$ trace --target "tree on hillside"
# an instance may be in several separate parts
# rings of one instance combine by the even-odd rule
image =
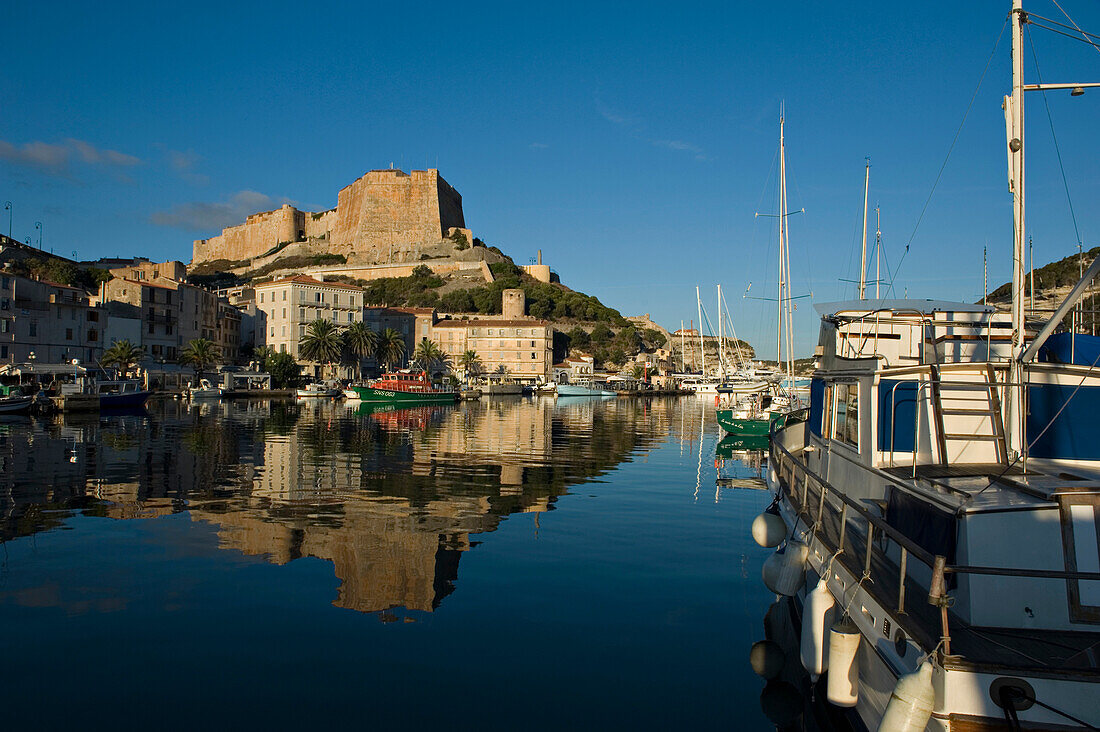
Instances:
[[[331,321],[324,319],[318,319],[310,324],[300,342],[300,355],[304,359],[329,366],[334,362],[339,361],[344,348],[343,339],[336,325]]]
[[[180,354],[179,361],[180,365],[189,365],[193,367],[196,373],[196,380],[201,381],[204,371],[217,362],[218,352],[216,345],[210,339],[201,338],[190,341]]]
[[[144,357],[144,350],[127,340],[121,340],[113,343],[104,353],[100,361],[103,366],[117,368],[123,378],[126,378],[133,369]]]
[[[356,322],[349,325],[345,330],[343,336],[343,343],[347,359],[355,366],[357,378],[361,378],[361,364],[363,359],[374,355],[378,344],[379,336],[366,323]]]
[[[404,337],[394,329],[386,328],[380,333],[375,356],[385,365],[386,370],[392,370],[394,366],[402,362],[406,351]]]

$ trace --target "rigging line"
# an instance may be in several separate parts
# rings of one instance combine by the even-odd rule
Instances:
[[[1042,96],[1047,114],[1055,149],[1066,194],[1069,210],[1074,227],[1078,246],[1082,245],[1078,224],[1075,214],[1061,154],[1053,123],[1047,92],[1043,89]],[[1042,78],[1038,63],[1033,37],[1029,30],[1027,34],[1039,83],[1042,84]]]
[[[991,64],[1010,18],[1007,16],[976,87],[944,160],[940,168],[935,181],[922,209],[911,235],[906,245],[902,256],[899,260],[897,267],[890,279],[892,285],[908,252],[930,203],[963,128]]]
[[[1084,36],[1100,39],[1100,35],[1086,32],[1074,23],[1073,25],[1068,25],[1052,19],[1041,16],[1028,11],[1027,16],[1030,22],[1030,18],[1037,18],[1041,20],[1058,26],[1067,29],[1074,29]],[[1065,14],[1065,12],[1059,5],[1059,9]],[[1073,22],[1070,17],[1071,23]],[[1069,18],[1068,14],[1066,17]]]
[[[1060,5],[1057,0],[1052,0],[1053,3],[1079,32],[1086,36],[1091,36],[1094,35],[1084,32]],[[1097,49],[1100,51],[1100,48]]]
[[[1029,20],[1028,25],[1032,25],[1041,29],[1064,36],[1072,40],[1084,43],[1093,47],[1100,51],[1100,47],[1093,41],[1087,37],[1083,38],[1077,36],[1077,35],[1035,22]]]

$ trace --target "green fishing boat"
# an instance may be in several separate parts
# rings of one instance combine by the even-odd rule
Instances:
[[[429,404],[453,404],[457,399],[458,393],[452,389],[442,388],[432,383],[425,373],[406,373],[400,372],[386,375],[368,385],[351,387],[363,402],[373,402],[414,405]]]

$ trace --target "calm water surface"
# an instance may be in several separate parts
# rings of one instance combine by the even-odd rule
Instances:
[[[757,461],[720,449],[712,411],[702,400],[512,400],[384,412],[335,404],[245,401],[190,406],[176,402],[152,402],[146,414],[0,420],[0,647],[5,661],[0,691],[6,727],[285,728],[294,726],[482,729],[641,728],[774,729],[760,709],[761,682],[746,662],[772,598],[759,579],[765,553],[752,542],[748,526],[769,497],[741,479],[760,474]]]

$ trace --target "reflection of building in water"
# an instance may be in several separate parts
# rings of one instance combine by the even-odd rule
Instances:
[[[57,528],[73,511],[119,519],[150,518],[181,511],[216,528],[220,545],[282,564],[307,555],[331,562],[340,584],[335,605],[368,613],[398,607],[431,612],[454,587],[461,553],[471,548],[471,535],[495,530],[504,517],[515,513],[545,511],[572,485],[612,467],[655,434],[652,425],[668,423],[667,407],[625,400],[577,410],[555,408],[552,401],[489,401],[442,411],[409,427],[391,412],[386,421],[336,408],[303,409],[289,403],[224,403],[205,410],[175,403],[156,404],[153,417],[68,418],[46,428],[34,424],[0,432],[0,530],[6,538]]]
[[[553,408],[550,401],[540,400],[532,404],[514,400],[485,400],[451,412],[433,442],[432,450],[418,450],[415,455],[413,469],[416,474],[426,475],[436,468],[437,462],[461,458],[482,460],[491,465],[500,465],[500,486],[523,486],[524,468],[533,465],[544,465],[550,461]],[[546,506],[539,506],[528,510],[544,510]]]

